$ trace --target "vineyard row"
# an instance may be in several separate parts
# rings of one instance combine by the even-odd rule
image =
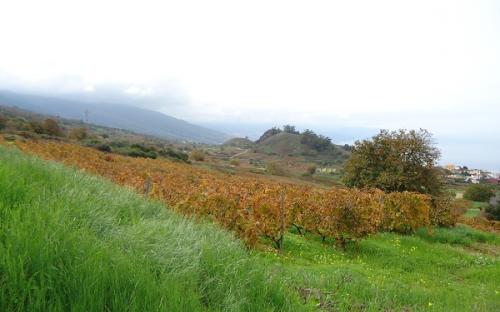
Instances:
[[[103,176],[118,184],[131,186],[137,191],[166,202],[170,207],[185,214],[211,218],[215,222],[236,233],[249,245],[255,245],[262,236],[272,241],[278,249],[282,247],[284,233],[293,226],[300,232],[307,231],[318,235],[324,240],[333,239],[343,246],[348,240],[357,240],[380,231],[412,232],[418,228],[431,225],[452,225],[456,221],[450,210],[450,204],[446,198],[436,199],[417,193],[405,192],[385,193],[376,189],[353,189],[339,188],[323,189],[307,186],[279,183],[269,180],[223,174],[172,161],[135,158],[107,154],[93,149],[67,143],[40,141],[16,142],[21,150],[51,160],[60,161],[68,165]]]

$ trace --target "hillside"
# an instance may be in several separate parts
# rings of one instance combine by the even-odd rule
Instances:
[[[230,136],[221,132],[198,126],[176,118],[154,111],[132,106],[121,105],[112,103],[83,102],[52,97],[28,94],[22,94],[5,91],[0,91],[0,105],[7,106],[13,106],[39,113],[58,116],[65,118],[79,120],[84,120],[86,110],[88,113],[88,122],[108,127],[124,129],[144,134],[156,136],[160,138],[214,144],[224,143]]]
[[[350,154],[350,147],[337,145],[331,142],[326,137],[309,132],[311,138],[321,141],[323,145],[319,148],[304,141],[304,133],[293,133],[282,131],[277,128],[272,128],[263,133],[258,140],[252,141],[247,138],[233,138],[227,141],[220,147],[206,148],[207,153],[212,161],[227,171],[230,165],[235,172],[247,172],[259,174],[268,174],[281,177],[279,179],[300,183],[308,183],[327,186],[338,185],[341,175],[342,166]]]
[[[234,147],[247,149],[249,148],[253,148],[255,145],[255,143],[249,139],[247,138],[232,138],[223,143],[223,146]]]
[[[87,311],[385,311],[498,311],[500,304],[497,285],[500,278],[500,241],[498,235],[472,230],[466,227],[421,229],[411,236],[388,233],[376,234],[345,250],[335,248],[310,233],[301,235],[292,229],[286,233],[284,248],[280,254],[266,248],[247,251],[238,240],[214,225],[181,217],[156,201],[150,201],[101,179],[57,164],[35,159],[10,148],[0,146],[0,292],[0,311],[43,311],[78,310]],[[148,165],[157,166],[159,160],[144,160]]]
[[[188,157],[187,151],[197,144],[163,139],[154,136],[136,133],[128,130],[113,128],[91,124],[87,124],[81,121],[73,120],[44,114],[36,113],[18,108],[11,107],[0,106],[0,134],[11,140],[31,138],[32,140],[42,139],[71,142],[79,144],[83,146],[92,147],[112,153],[126,155],[136,157],[144,157],[151,158],[164,157],[178,160],[187,161]],[[59,134],[49,133],[45,126],[45,122],[49,119],[55,121],[59,130]]]
[[[342,146],[331,144],[330,148],[323,150],[316,149],[303,143],[303,139],[301,134],[297,134],[285,132],[281,132],[274,134],[268,134],[267,132],[258,140],[253,142],[247,138],[234,138],[227,141],[222,146],[235,147],[246,149],[251,149],[255,153],[259,153],[269,155],[300,157],[304,158],[305,161],[323,163],[331,165],[336,164],[340,164],[351,154]]]
[[[305,156],[314,159],[314,158],[328,160],[328,159],[332,162],[336,162],[341,161],[349,155],[349,152],[345,151],[341,146],[333,145],[332,144],[333,150],[319,151],[301,142],[302,138],[301,135],[284,132],[281,132],[264,140],[256,146],[257,151],[270,154],[271,153],[282,155]]]
[[[249,255],[240,243],[228,234],[212,225],[190,221],[168,210],[160,203],[145,200],[129,191],[97,178],[54,164],[23,156],[20,152],[0,146],[0,285],[0,311],[7,311],[270,311],[300,311],[304,307],[298,303],[298,297],[286,288],[282,281],[271,277],[261,260]]]

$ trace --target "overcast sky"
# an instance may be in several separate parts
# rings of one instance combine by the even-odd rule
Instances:
[[[462,163],[500,171],[500,0],[396,1],[290,1],[145,1],[91,1],[43,1],[5,0],[0,2],[0,88],[59,93],[77,93],[98,94],[111,88],[115,93],[171,115],[204,124],[268,125],[288,123],[324,131],[338,127],[383,128],[426,128],[434,133],[443,152],[443,162]]]

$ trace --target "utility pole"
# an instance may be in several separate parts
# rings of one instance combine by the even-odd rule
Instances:
[[[87,108],[85,111],[85,122],[88,126],[88,118],[89,112]]]

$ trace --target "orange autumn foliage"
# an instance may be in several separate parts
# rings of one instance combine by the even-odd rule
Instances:
[[[335,188],[323,189],[308,186],[280,183],[266,179],[260,179],[219,173],[185,164],[162,159],[131,158],[126,156],[112,155],[89,148],[67,143],[47,141],[17,142],[17,146],[22,150],[49,160],[55,160],[104,177],[118,184],[129,186],[138,192],[145,193],[150,197],[164,201],[175,210],[187,215],[209,218],[223,227],[234,232],[250,245],[256,244],[261,236],[271,240],[277,248],[281,248],[285,231],[293,225],[303,230],[318,234],[324,238],[332,238],[343,244],[349,240],[357,240],[382,230],[409,232],[423,226],[428,226],[431,221],[431,202],[427,196],[408,192],[385,193],[376,189]]]

